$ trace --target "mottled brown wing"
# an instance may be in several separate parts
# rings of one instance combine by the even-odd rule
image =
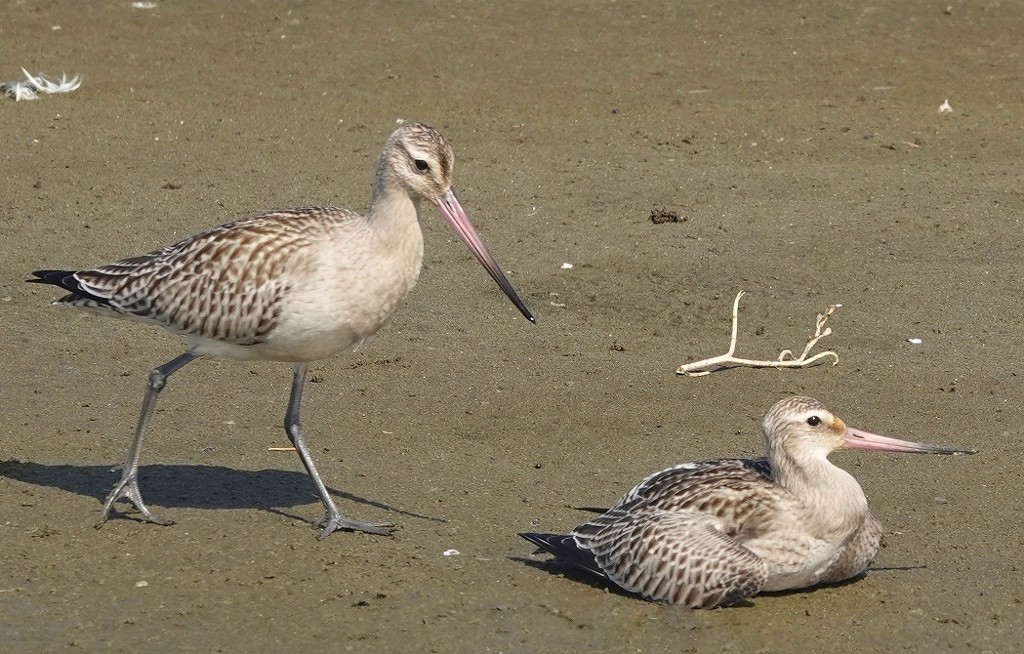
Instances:
[[[765,458],[758,459],[727,459],[679,464],[652,474],[645,478],[621,497],[618,504],[629,503],[639,498],[656,499],[663,496],[680,495],[698,486],[714,486],[724,481],[762,483],[771,479],[771,466]]]
[[[580,546],[592,552],[598,564],[608,577],[623,588],[651,600],[697,608],[711,608],[733,603],[757,594],[767,580],[768,569],[760,558],[723,532],[721,523],[713,517],[693,512],[664,511],[649,503],[640,502],[611,510],[594,521],[578,527],[572,534]]]
[[[621,507],[643,500],[665,510],[690,511],[712,515],[722,521],[727,534],[733,535],[756,523],[758,518],[784,501],[787,492],[772,481],[770,467],[766,459],[725,459],[677,465],[649,476],[624,495],[614,507]]]
[[[123,260],[73,274],[79,289],[59,302],[93,309],[106,310],[145,322],[155,323],[177,333],[244,345],[259,343],[277,324],[283,298],[289,289],[288,272],[299,272],[303,262],[296,254],[323,234],[324,223],[333,220],[349,220],[355,214],[332,208],[306,208],[265,214],[216,227],[149,254]]]

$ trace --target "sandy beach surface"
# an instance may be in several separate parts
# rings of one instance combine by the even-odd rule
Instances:
[[[0,29],[0,79],[32,72],[82,74],[81,90],[32,102],[0,98],[0,416],[0,632],[4,651],[207,652],[1011,652],[1024,650],[1022,421],[1024,145],[1024,6],[1019,2],[411,2],[157,2],[155,9],[133,9],[130,2],[5,1]],[[267,450],[288,444],[281,426],[291,374],[288,364],[202,361],[174,375],[162,397],[142,459],[142,493],[169,528],[123,518],[92,528],[131,439],[148,371],[182,351],[179,340],[156,329],[47,306],[59,292],[23,281],[36,268],[85,268],[154,249],[210,226],[270,209],[327,203],[365,210],[375,158],[399,119],[431,123],[454,144],[459,199],[539,321],[524,321],[434,211],[424,223],[426,253],[419,285],[373,342],[356,353],[314,363],[302,413],[321,472],[347,515],[398,523],[393,538],[338,532],[321,542],[309,524],[323,515],[315,492],[294,453]],[[952,458],[840,452],[832,459],[859,478],[887,536],[867,576],[842,586],[758,597],[745,606],[700,613],[647,603],[537,558],[516,531],[564,531],[588,518],[574,507],[607,505],[646,474],[678,462],[761,452],[760,421],[772,402],[791,393],[816,396],[853,426],[894,436],[977,448],[977,456]],[[738,355],[762,358],[803,347],[818,312],[840,303],[821,346],[838,352],[839,364],[794,371],[731,369],[697,379],[675,376],[677,365],[726,350],[732,297],[742,289]],[[663,208],[679,220],[655,225],[650,213]]]

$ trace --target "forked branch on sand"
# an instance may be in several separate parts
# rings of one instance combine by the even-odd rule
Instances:
[[[823,313],[817,315],[815,334],[808,340],[803,352],[795,358],[791,350],[783,350],[779,355],[777,360],[755,360],[738,358],[734,356],[737,344],[738,318],[739,301],[746,292],[741,290],[734,300],[732,314],[732,331],[729,349],[725,354],[681,365],[675,373],[682,375],[701,376],[709,374],[713,369],[734,366],[783,368],[800,368],[813,365],[828,358],[832,358],[832,365],[836,365],[839,359],[838,354],[831,350],[822,352],[808,358],[808,354],[818,341],[832,333],[831,327],[824,327],[828,319],[841,304],[832,305]]]

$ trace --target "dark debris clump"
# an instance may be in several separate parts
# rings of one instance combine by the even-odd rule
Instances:
[[[650,220],[655,224],[673,223],[680,222],[685,222],[686,218],[680,216],[678,212],[663,208],[654,208],[650,214]]]

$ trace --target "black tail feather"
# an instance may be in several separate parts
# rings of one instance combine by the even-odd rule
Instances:
[[[30,273],[37,278],[25,280],[31,283],[43,283],[57,286],[74,293],[80,293],[81,289],[78,287],[78,283],[73,276],[76,271],[70,270],[37,270]]]
[[[568,535],[526,532],[518,534],[542,550],[603,578],[608,578],[597,562],[592,552],[582,548],[577,544],[573,536]]]
[[[61,299],[65,301],[82,298],[93,300],[100,304],[110,304],[108,299],[94,295],[82,287],[74,275],[79,271],[69,270],[38,270],[31,273],[37,278],[25,280],[28,282],[54,285],[67,291],[72,294]]]

